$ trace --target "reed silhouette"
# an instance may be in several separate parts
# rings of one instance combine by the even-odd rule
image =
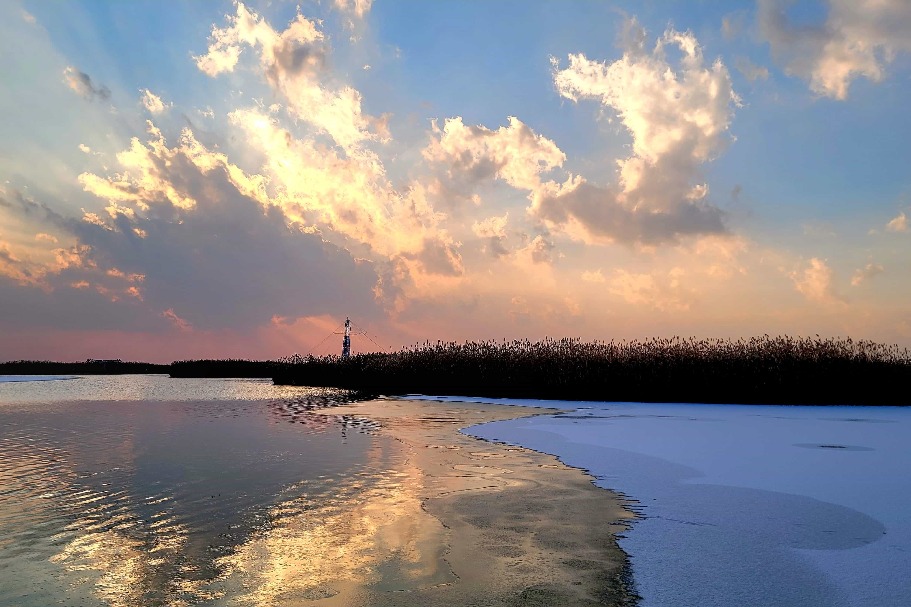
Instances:
[[[188,378],[272,378],[283,365],[275,361],[263,361],[240,359],[221,359],[219,360],[186,360],[172,362],[168,367],[168,372],[171,377]]]
[[[408,393],[571,400],[769,404],[831,404],[908,405],[906,386],[911,378],[911,356],[906,348],[847,338],[802,338],[765,336],[736,340],[681,338],[596,342],[567,338],[538,341],[424,342],[395,353],[358,354],[346,359],[338,356],[295,356],[279,360],[273,378],[276,384],[340,387],[367,393],[392,395]]]
[[[677,338],[601,342],[567,338],[538,341],[424,342],[393,353],[364,353],[345,358],[338,356],[292,356],[273,361],[234,359],[177,361],[167,364],[98,360],[79,362],[19,361],[0,363],[0,374],[86,375],[95,374],[167,373],[173,377],[226,378],[271,378],[277,384],[343,388],[365,395],[426,394],[576,400],[769,404],[825,404],[910,405],[906,388],[911,382],[911,352],[898,346],[841,338],[766,336],[738,340]]]

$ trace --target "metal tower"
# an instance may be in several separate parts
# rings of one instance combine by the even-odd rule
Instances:
[[[342,358],[346,358],[350,357],[350,333],[351,329],[350,324],[350,319],[346,317],[344,328],[344,334],[342,348]]]

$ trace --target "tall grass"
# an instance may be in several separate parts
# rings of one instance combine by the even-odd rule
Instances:
[[[217,360],[185,360],[172,362],[168,367],[168,372],[171,377],[180,378],[272,378],[279,370],[282,365],[274,361],[262,361],[242,359],[219,359]]]
[[[775,337],[766,336],[736,340],[680,338],[614,342],[584,342],[578,339],[466,342],[425,342],[392,354],[361,354],[345,359],[337,356],[283,358],[274,377],[275,383],[338,387],[380,394],[414,393],[580,400],[669,402],[816,404],[911,404],[906,391],[911,379],[911,355],[906,349],[872,342],[847,339]]]

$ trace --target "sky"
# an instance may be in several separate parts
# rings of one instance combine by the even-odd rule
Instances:
[[[323,0],[316,2],[53,2],[7,0],[0,10],[0,360],[115,358],[163,362],[197,358],[267,358],[341,350],[337,329],[349,315],[360,332],[352,340],[353,352],[393,349],[426,341],[574,338],[610,341],[658,337],[737,338],[766,335],[841,337],[911,346],[911,117],[911,4],[907,0],[593,1],[446,1]]]

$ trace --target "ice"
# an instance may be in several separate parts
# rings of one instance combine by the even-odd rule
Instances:
[[[584,403],[541,401],[548,406],[575,410],[571,413],[491,423],[468,430],[472,435],[521,445],[557,455],[567,464],[589,470],[599,485],[629,495],[643,516],[620,542],[632,560],[634,577],[645,607],[781,605],[798,606],[895,607],[911,605],[911,519],[906,515],[911,496],[908,468],[911,458],[911,410],[903,408]]]
[[[0,375],[0,383],[13,382],[47,381],[77,379],[77,376],[65,375]]]

